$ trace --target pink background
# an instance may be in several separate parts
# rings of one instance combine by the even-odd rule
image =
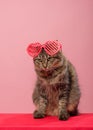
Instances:
[[[35,83],[36,77],[33,64],[32,59],[26,52],[26,48],[30,42],[36,42],[34,41],[44,42],[48,40],[54,40],[58,39],[63,45],[63,51],[67,58],[74,64],[76,68],[78,73],[80,86],[82,94],[81,100],[79,106],[80,112],[93,112],[93,54],[93,0],[0,0],[0,112],[6,112],[4,113],[12,112],[17,113],[22,112],[29,113],[34,110],[34,106],[32,102],[31,96]]]

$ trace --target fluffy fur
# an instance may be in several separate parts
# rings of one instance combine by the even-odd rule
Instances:
[[[36,109],[33,114],[34,118],[42,118],[48,115],[54,115],[58,116],[59,120],[66,120],[72,115],[76,115],[78,114],[78,110],[77,110],[80,98],[80,92],[77,75],[74,67],[65,57],[62,53],[61,51],[60,51],[53,56],[49,56],[43,49],[42,51],[37,57],[33,59],[36,73],[37,73],[37,80],[35,88],[33,92],[32,98],[34,103],[36,107]]]

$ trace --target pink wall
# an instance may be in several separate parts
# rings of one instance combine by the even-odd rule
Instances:
[[[53,40],[57,39],[63,43],[63,51],[67,58],[71,60],[76,67],[79,77],[80,87],[82,92],[82,96],[79,108],[80,108],[80,112],[93,112],[93,102],[92,104],[93,96],[93,39],[93,0],[0,0],[0,112],[24,112],[28,113],[33,111],[34,107],[31,99],[31,95],[34,87],[36,77],[35,75],[33,63],[31,58],[27,55],[26,50],[28,43],[36,41],[43,42],[49,40]]]

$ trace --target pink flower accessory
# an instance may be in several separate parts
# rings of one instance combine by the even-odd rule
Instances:
[[[43,48],[46,52],[47,54],[51,55],[51,56],[55,54],[60,50],[62,49],[62,47],[61,43],[60,43],[57,41],[48,41],[44,44],[43,44],[38,43],[40,42],[32,43],[27,47],[27,51],[30,56],[35,57],[39,55],[42,49]]]

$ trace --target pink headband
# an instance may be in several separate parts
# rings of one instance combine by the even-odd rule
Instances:
[[[27,51],[30,56],[34,57],[38,56],[42,49],[43,47],[44,49],[45,50],[47,54],[51,55],[51,56],[57,53],[62,47],[61,43],[60,43],[57,41],[48,41],[44,44],[43,45],[38,42],[34,43],[32,43],[27,47]]]

